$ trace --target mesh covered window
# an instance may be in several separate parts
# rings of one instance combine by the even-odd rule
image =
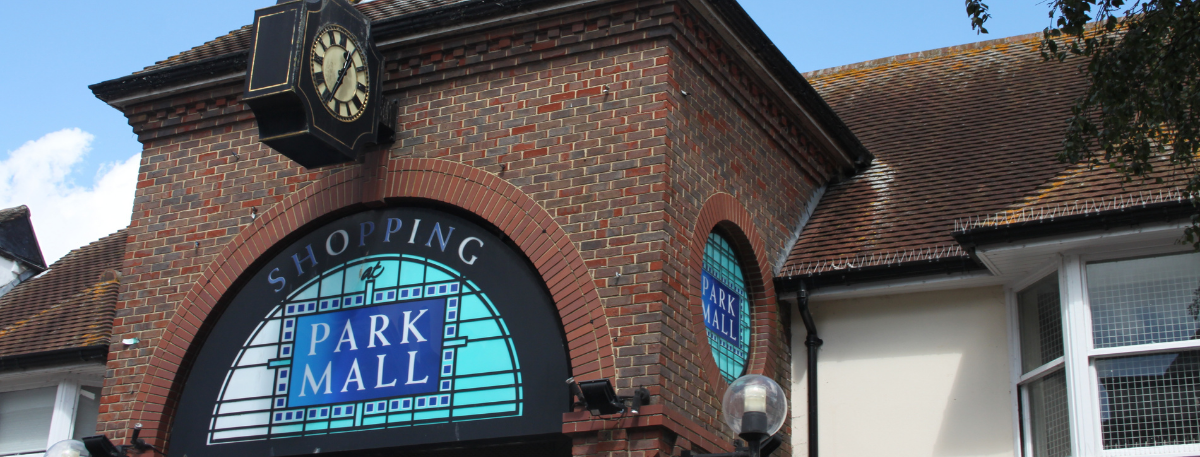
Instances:
[[[1027,441],[1034,457],[1063,457],[1071,455],[1070,438],[1070,427],[1065,370],[1060,370],[1055,373],[1032,382],[1025,386],[1021,393],[1027,397],[1028,413],[1026,417],[1029,422]]]
[[[1102,440],[1104,449],[1115,449],[1200,443],[1200,397],[1197,392],[1200,381],[1200,350],[1172,353],[1117,357],[1096,360],[1095,365],[1099,386]]]
[[[716,364],[725,380],[730,382],[744,374],[749,351],[750,325],[749,295],[746,286],[745,276],[730,242],[723,236],[715,232],[710,234],[704,253],[703,268],[705,275],[720,283],[720,286],[705,287],[706,325],[708,329],[708,337]],[[723,292],[727,290],[736,296],[736,308],[730,312],[721,311],[722,319],[732,319],[736,322],[716,322],[715,314],[710,321],[708,292],[718,290]],[[708,277],[704,285],[709,286]]]
[[[1091,309],[1094,347],[1109,348],[1145,344],[1175,342],[1197,339],[1197,332],[1200,328],[1200,303],[1196,293],[1200,288],[1200,252],[1188,254],[1097,263],[1087,265],[1088,296]]]
[[[1062,308],[1057,274],[1051,274],[1017,293],[1021,365],[1023,374],[1027,374],[1056,361],[1058,365],[1045,368],[1052,371],[1024,383],[1021,388],[1024,427],[1023,440],[1034,457],[1062,457],[1071,455],[1068,392],[1064,367],[1061,361],[1064,355]]]
[[[1018,300],[1020,327],[1020,341],[1022,365],[1022,373],[1027,373],[1064,355],[1060,294],[1056,273],[1043,279],[1018,293]]]

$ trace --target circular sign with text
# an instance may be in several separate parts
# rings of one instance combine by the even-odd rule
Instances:
[[[171,455],[194,457],[226,455],[292,455],[543,435],[561,432],[562,414],[569,410],[567,353],[556,309],[540,278],[521,254],[487,230],[452,214],[425,208],[391,208],[354,214],[315,230],[281,250],[236,292],[198,353],[182,393],[171,436]]]

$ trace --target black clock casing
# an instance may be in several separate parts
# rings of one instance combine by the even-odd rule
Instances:
[[[358,154],[366,145],[382,142],[392,135],[396,111],[380,94],[381,67],[382,57],[374,47],[369,19],[345,0],[290,0],[256,11],[252,33],[243,100],[251,107],[258,123],[260,141],[305,167],[312,168],[355,160]],[[340,118],[327,109],[314,81],[312,68],[313,46],[319,34],[332,28],[347,33],[360,45],[367,73],[366,102],[358,116]]]

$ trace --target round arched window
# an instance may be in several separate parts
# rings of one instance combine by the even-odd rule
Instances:
[[[570,375],[565,342],[555,306],[541,278],[518,249],[504,242],[485,226],[435,208],[395,207],[358,212],[324,224],[279,247],[226,293],[228,304],[210,319],[211,331],[191,363],[173,420],[172,451],[195,457],[221,457],[229,455],[294,455],[376,449],[477,440],[506,440],[561,432],[563,412],[571,411],[565,379]]]
[[[702,272],[702,298],[703,312],[708,338],[716,364],[725,380],[730,382],[744,374],[750,348],[750,321],[749,298],[744,272],[737,259],[732,245],[727,238],[716,232],[709,234],[704,253]]]

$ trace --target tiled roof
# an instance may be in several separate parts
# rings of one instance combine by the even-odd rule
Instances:
[[[4,256],[21,261],[36,272],[44,271],[46,266],[30,217],[30,210],[25,204],[16,207],[5,209],[0,209],[0,256]]]
[[[109,344],[119,285],[119,272],[124,254],[127,236],[124,229],[71,252],[50,266],[49,270],[38,276],[22,283],[0,298],[0,357]]]
[[[248,51],[250,41],[251,25],[246,25],[227,34],[147,67],[138,73],[152,71],[220,56]],[[468,0],[378,0],[370,2],[358,4],[357,8],[373,21],[390,18],[419,11],[462,2]],[[249,16],[246,21],[251,22],[254,16]]]
[[[1105,165],[1076,164],[1068,167],[1049,180],[1000,211],[992,214],[977,215],[957,221],[955,229],[961,231],[986,226],[994,227],[1037,220],[1044,220],[1088,213],[1097,213],[1158,204],[1187,204],[1187,199],[1183,191],[1191,173],[1186,167],[1171,165],[1165,156],[1154,159],[1155,170],[1144,179],[1136,178],[1127,180],[1119,171]]]
[[[830,187],[792,250],[780,276],[815,273],[848,267],[837,259],[881,259],[880,263],[903,263],[903,259],[929,260],[933,256],[966,257],[953,238],[955,219],[998,212],[1019,201],[1069,167],[1055,160],[1073,100],[1084,92],[1086,81],[1077,71],[1078,61],[1044,62],[1038,51],[1040,33],[911,54],[814,72],[805,76],[877,159],[870,168],[849,180]]]

